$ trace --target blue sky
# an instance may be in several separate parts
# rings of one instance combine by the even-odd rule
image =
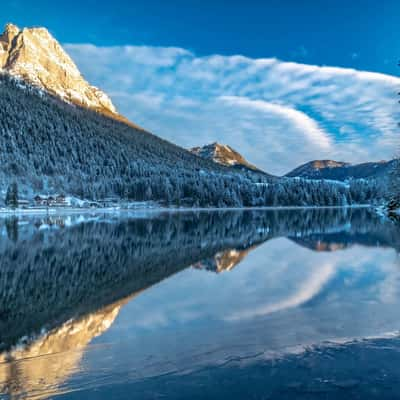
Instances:
[[[374,0],[333,1],[291,0],[250,0],[244,1],[208,0],[149,0],[143,1],[115,0],[110,3],[92,0],[59,2],[38,0],[32,1],[11,0],[3,2],[0,22],[3,26],[9,20],[21,26],[40,25],[46,26],[61,42],[80,43],[90,43],[106,46],[130,44],[137,45],[173,46],[188,49],[199,55],[220,54],[226,55],[241,54],[252,58],[273,57],[289,61],[305,62],[311,64],[341,66],[393,74],[397,74],[397,62],[400,55],[400,42],[398,38],[398,25],[400,14],[400,3],[395,0],[378,1]]]
[[[397,37],[400,3],[395,1],[234,1],[115,1],[105,3],[93,0],[60,2],[10,0],[1,5],[0,25],[11,21],[22,27],[36,25],[45,26],[65,47],[87,79],[107,92],[120,111],[139,124],[159,135],[185,147],[204,144],[214,140],[229,144],[241,151],[251,161],[272,172],[283,173],[298,163],[318,158],[332,158],[355,162],[390,158],[395,155],[398,113],[396,104],[400,81],[390,75],[398,75],[397,61],[400,57],[400,41]]]

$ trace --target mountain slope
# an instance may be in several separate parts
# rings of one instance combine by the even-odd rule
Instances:
[[[47,95],[6,75],[0,75],[0,181],[4,189],[11,179],[16,179],[21,185],[25,184],[37,192],[44,190],[63,191],[87,198],[101,198],[114,195],[121,197],[149,200],[153,199],[183,197],[192,197],[203,188],[189,189],[196,182],[212,183],[213,179],[222,181],[213,183],[217,187],[225,187],[224,180],[241,180],[240,174],[232,174],[228,169],[198,157],[183,149],[148,133],[84,108],[74,107],[52,96]]]
[[[90,85],[81,75],[75,64],[58,43],[45,28],[25,28],[21,30],[13,24],[8,24],[0,38],[0,68],[12,75],[20,78],[69,102],[112,115],[117,115],[116,110],[108,96],[97,88]]]
[[[298,177],[310,179],[325,179],[343,181],[350,179],[361,179],[389,177],[391,173],[398,161],[396,160],[376,162],[371,162],[353,165],[353,164],[328,160],[315,160],[302,165],[285,175],[287,177]]]

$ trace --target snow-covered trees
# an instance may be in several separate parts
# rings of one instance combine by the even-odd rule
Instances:
[[[392,195],[393,199],[397,201],[399,204],[399,208],[400,206],[400,158],[399,158],[393,170],[392,177]]]
[[[335,182],[303,180],[291,178],[274,178],[248,171],[235,170],[201,158],[156,136],[100,114],[65,103],[26,85],[22,89],[16,80],[6,75],[0,75],[0,189],[4,190],[14,181],[18,182],[20,192],[39,193],[43,191],[60,192],[94,200],[115,197],[136,201],[153,200],[165,205],[234,207],[249,206],[269,206],[342,205],[375,201],[386,193],[382,182],[366,181],[354,181],[347,185]]]
[[[389,215],[390,216],[397,220],[399,219],[400,201],[400,158],[397,163],[393,169],[391,176],[390,187],[390,200],[387,204],[386,208]]]

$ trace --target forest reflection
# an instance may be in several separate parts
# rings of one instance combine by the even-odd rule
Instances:
[[[141,218],[96,214],[85,216],[12,217],[0,221],[0,256],[2,261],[0,271],[0,392],[17,397],[29,392],[32,397],[45,398],[60,391],[62,384],[68,377],[77,372],[84,349],[93,339],[107,330],[115,320],[122,306],[153,285],[189,267],[218,273],[227,272],[238,266],[252,250],[269,240],[284,237],[312,251],[337,251],[356,245],[393,248],[398,252],[400,248],[400,236],[396,225],[379,219],[371,209],[348,209],[271,210],[161,213]]]

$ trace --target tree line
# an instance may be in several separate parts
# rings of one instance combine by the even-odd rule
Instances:
[[[114,196],[131,201],[153,200],[165,205],[212,207],[335,205],[343,205],[376,201],[385,197],[385,182],[370,181],[353,181],[345,185],[330,182],[301,180],[289,178],[276,178],[229,168],[201,158],[156,136],[95,112],[66,103],[3,73],[0,77],[0,187],[4,193],[13,182],[17,182],[21,197],[32,197],[36,194],[44,192],[71,194],[82,199],[96,200]],[[11,204],[11,192],[7,202]]]

